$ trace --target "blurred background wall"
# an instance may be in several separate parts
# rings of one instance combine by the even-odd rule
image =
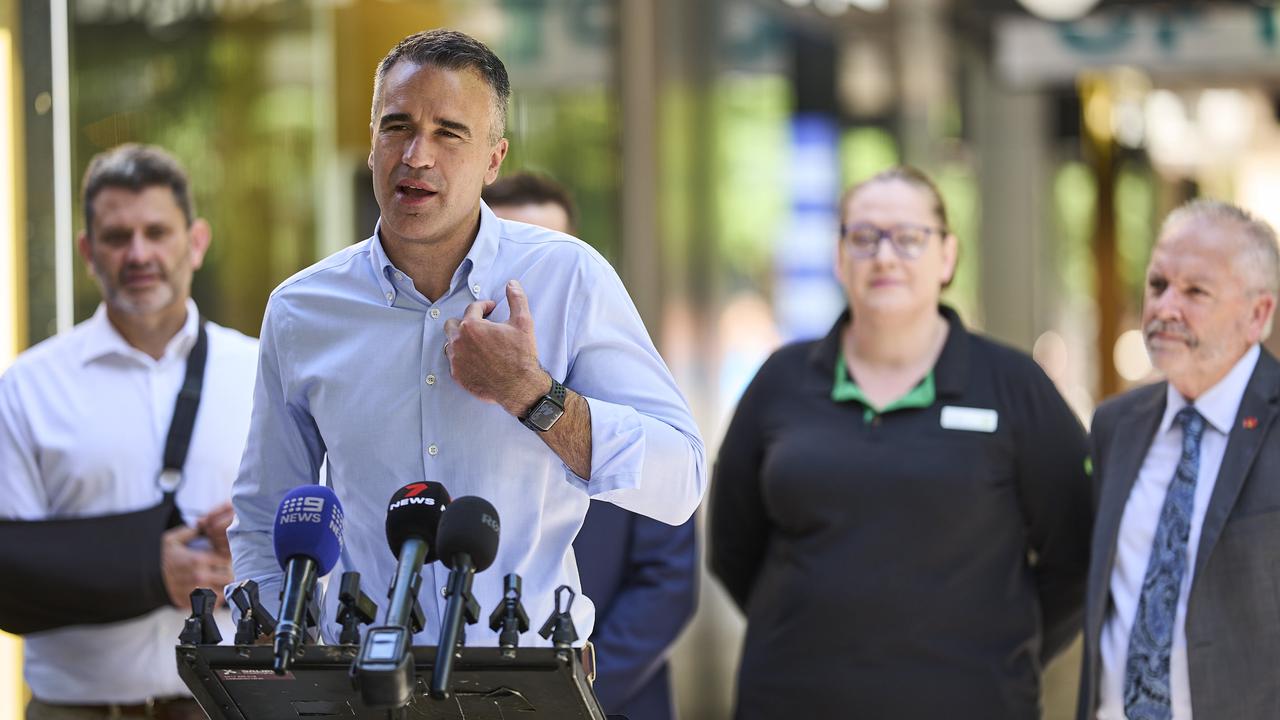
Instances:
[[[397,39],[420,29],[449,25],[488,42],[506,62],[514,84],[506,171],[535,168],[570,186],[581,208],[580,235],[617,265],[698,417],[712,454],[739,394],[761,361],[782,342],[823,334],[843,305],[830,270],[836,235],[835,201],[841,188],[898,161],[917,164],[939,180],[962,245],[960,274],[947,296],[970,324],[1034,354],[1086,423],[1097,400],[1151,378],[1137,323],[1145,261],[1162,215],[1184,200],[1202,194],[1233,200],[1280,225],[1280,15],[1274,2],[1162,2],[1102,0],[0,0],[0,371],[19,351],[92,314],[97,291],[71,250],[80,222],[78,181],[93,154],[124,141],[154,142],[172,150],[191,170],[198,212],[212,222],[215,242],[193,290],[205,315],[256,336],[269,290],[298,269],[371,233],[377,215],[367,167],[369,103],[375,64]],[[698,616],[676,650],[675,673],[683,718],[727,717],[743,621],[714,580],[706,578]],[[0,637],[0,718],[19,717],[23,699],[18,641]],[[1049,668],[1045,718],[1071,717],[1078,659],[1071,655]]]

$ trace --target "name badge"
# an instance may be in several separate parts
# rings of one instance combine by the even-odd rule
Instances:
[[[953,406],[944,406],[941,410],[940,425],[945,429],[992,433],[998,428],[998,413],[994,409]]]

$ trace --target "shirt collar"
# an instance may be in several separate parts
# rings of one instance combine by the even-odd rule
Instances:
[[[1195,408],[1215,430],[1224,435],[1228,435],[1233,424],[1244,394],[1260,356],[1260,346],[1255,344],[1245,353],[1222,379],[1194,401]],[[1170,383],[1166,383],[1166,401],[1165,412],[1158,431],[1161,435],[1170,430],[1177,413],[1190,403]]]
[[[961,395],[968,381],[969,351],[968,334],[957,313],[948,306],[940,304],[937,310],[948,324],[948,336],[932,371],[937,397],[951,397]],[[811,363],[822,370],[827,377],[832,377],[841,351],[840,342],[841,331],[851,317],[851,311],[846,309],[826,337],[819,341],[810,353],[809,359]]]
[[[491,275],[501,235],[501,222],[482,200],[480,206],[480,224],[477,235],[462,262],[454,273],[449,292],[453,292],[463,283],[474,299],[481,299],[487,280]],[[385,303],[390,307],[402,289],[395,284],[396,273],[400,272],[389,259],[381,242],[380,230],[381,222],[379,218],[370,241],[370,260]]]
[[[100,303],[91,318],[85,322],[85,332],[80,354],[81,363],[86,364],[108,356],[120,356],[138,358],[145,358],[149,361],[156,362],[144,353],[130,345],[111,322],[107,314],[106,303]],[[185,357],[195,342],[197,333],[198,311],[196,304],[190,297],[185,302],[187,314],[184,323],[177,333],[167,343],[162,360],[174,357]]]

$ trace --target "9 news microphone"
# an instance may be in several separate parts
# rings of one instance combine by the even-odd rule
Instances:
[[[436,536],[443,512],[450,501],[448,493],[439,483],[418,482],[407,485],[396,492],[389,503],[386,521],[386,534],[391,551],[399,558],[389,595],[390,600],[382,626],[368,629],[352,669],[352,676],[366,706],[373,708],[402,708],[411,701],[415,678],[410,650],[412,634],[419,629],[418,593],[421,582],[421,569],[425,562],[436,560]]]
[[[275,629],[273,670],[278,675],[284,674],[291,666],[306,629],[306,610],[318,577],[328,574],[336,563],[342,548],[343,514],[341,505],[332,489],[317,485],[306,485],[290,491],[285,497],[276,514],[273,536],[276,557],[286,575],[281,595],[280,616]]]
[[[448,600],[442,623],[430,691],[434,698],[447,698],[453,661],[461,633],[464,617],[469,624],[478,621],[479,608],[470,591],[474,574],[488,568],[494,561],[499,545],[500,523],[497,511],[489,502],[479,497],[459,497],[447,510],[441,520],[438,535],[438,550],[442,562],[451,569],[447,588]]]

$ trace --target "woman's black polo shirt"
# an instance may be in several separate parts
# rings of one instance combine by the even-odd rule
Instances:
[[[939,308],[949,325],[948,338],[932,373],[935,395],[931,404],[876,413],[857,401],[833,401],[833,382],[845,314],[822,340],[783,347],[766,362],[744,394],[721,447],[712,486],[710,564],[749,620],[739,677],[738,718],[800,717],[1038,719],[1040,659],[1062,649],[1078,629],[1088,558],[1090,520],[1085,433],[1046,375],[1028,356],[966,331],[954,310]]]

